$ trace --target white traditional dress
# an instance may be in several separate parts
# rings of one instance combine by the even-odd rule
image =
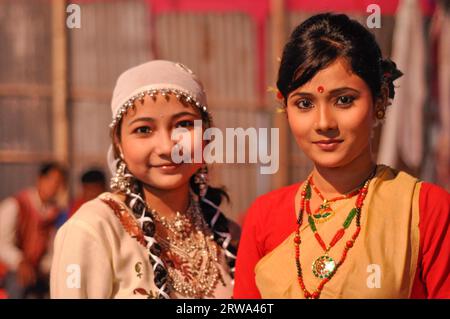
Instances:
[[[57,234],[54,248],[55,252],[51,272],[51,298],[157,298],[157,289],[154,283],[154,275],[143,234],[134,215],[124,203],[122,197],[111,193],[104,193],[95,199],[84,204],[74,216],[65,224],[61,227]],[[209,298],[230,298],[232,294],[232,279],[229,274],[229,268],[226,263],[223,250],[218,247],[219,257],[216,264],[220,274],[214,284],[212,292],[204,297]],[[181,262],[171,262],[171,266],[181,273],[190,276],[200,273],[201,269],[193,269],[192,265],[181,257]],[[171,294],[171,298],[186,298],[174,290]]]

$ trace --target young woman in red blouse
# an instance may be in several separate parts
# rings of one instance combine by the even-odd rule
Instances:
[[[314,168],[306,180],[274,191],[258,198],[248,210],[237,257],[234,298],[450,298],[450,196],[444,189],[383,165],[377,165],[372,155],[372,131],[384,117],[395,91],[393,81],[402,75],[393,62],[382,58],[380,49],[372,34],[360,24],[344,15],[320,14],[310,18],[295,29],[284,49],[277,84],[291,130],[300,148],[314,162]]]

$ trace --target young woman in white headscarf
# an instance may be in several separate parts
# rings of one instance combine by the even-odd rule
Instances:
[[[113,174],[111,181],[112,190],[83,205],[75,215],[58,231],[51,275],[51,297],[56,298],[226,298],[232,297],[233,271],[236,248],[231,245],[231,236],[228,230],[228,221],[219,208],[223,199],[228,199],[227,194],[221,189],[208,186],[207,170],[204,160],[178,163],[172,154],[187,152],[202,152],[205,143],[194,143],[194,121],[201,120],[203,130],[212,125],[202,84],[190,69],[181,64],[157,59],[129,69],[118,78],[113,94],[111,131],[112,145],[108,153],[108,161]],[[171,137],[176,129],[182,129],[181,139],[186,147],[177,150],[181,145]]]

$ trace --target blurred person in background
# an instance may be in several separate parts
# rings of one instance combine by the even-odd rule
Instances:
[[[69,218],[85,203],[95,198],[99,195],[107,190],[105,173],[101,170],[92,168],[84,172],[81,177],[81,193],[78,198],[76,198],[71,206],[69,213]]]
[[[55,224],[60,212],[56,199],[59,192],[65,183],[66,170],[59,164],[54,162],[41,165],[36,185],[3,200],[0,204],[0,270],[0,287],[6,291],[8,297],[16,299],[23,298],[41,298],[48,297],[49,284],[48,284],[52,254],[53,239],[56,231]]]

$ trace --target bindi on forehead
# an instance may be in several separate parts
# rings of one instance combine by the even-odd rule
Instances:
[[[317,91],[317,92],[322,93],[324,93],[325,90],[323,86],[318,86]]]

